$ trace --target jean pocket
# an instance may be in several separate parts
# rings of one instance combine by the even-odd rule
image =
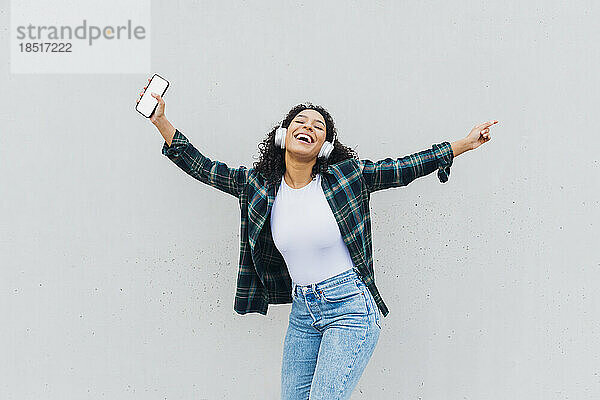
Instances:
[[[367,286],[361,281],[358,285],[360,286],[363,291],[366,298],[368,310],[373,313],[374,320],[379,329],[381,329],[381,316],[380,311],[375,300]]]
[[[324,300],[329,303],[336,303],[353,300],[359,298],[359,296],[362,296],[362,292],[354,281],[349,281],[344,283],[330,287],[322,289],[321,293]]]
[[[379,328],[380,329],[382,329],[381,322],[381,314],[379,309],[377,305],[375,303],[375,321]]]
[[[379,308],[376,303],[372,295],[367,288],[368,295],[373,305],[375,321],[380,330],[381,328],[381,316]]]

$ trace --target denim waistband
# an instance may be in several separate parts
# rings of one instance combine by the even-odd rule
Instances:
[[[360,279],[360,275],[356,267],[353,267],[348,270],[326,279],[319,282],[306,285],[300,285],[293,282],[292,292],[295,296],[297,288],[304,292],[312,288],[313,292],[315,292],[320,289],[323,289],[341,284],[354,279]]]

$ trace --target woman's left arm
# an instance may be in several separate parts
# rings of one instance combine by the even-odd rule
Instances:
[[[475,149],[487,141],[491,140],[489,132],[490,131],[489,127],[497,123],[497,120],[493,120],[475,126],[471,131],[468,136],[462,139],[456,141],[451,144],[452,150],[455,157],[466,151]]]

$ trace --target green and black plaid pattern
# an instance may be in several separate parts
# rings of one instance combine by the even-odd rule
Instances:
[[[239,314],[256,312],[266,315],[269,304],[291,303],[292,283],[284,259],[274,244],[270,227],[270,212],[279,184],[269,184],[263,175],[249,167],[230,168],[223,162],[211,160],[196,149],[177,128],[171,144],[163,143],[162,153],[190,176],[208,185],[238,198],[241,212],[240,251],[234,309]],[[405,186],[417,178],[427,175],[436,170],[439,182],[447,182],[454,156],[449,142],[442,142],[422,151],[396,159],[388,158],[374,162],[367,159],[348,159],[329,166],[321,180],[323,190],[334,215],[355,266],[361,278],[372,294],[383,316],[387,316],[389,311],[376,286],[372,258],[372,241],[369,203],[371,192]]]

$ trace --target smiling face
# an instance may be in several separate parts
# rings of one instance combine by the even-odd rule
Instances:
[[[316,158],[322,145],[326,138],[326,125],[324,117],[318,111],[311,109],[305,109],[297,114],[291,122],[287,129],[285,150],[304,157]],[[309,138],[310,142],[302,141]]]

